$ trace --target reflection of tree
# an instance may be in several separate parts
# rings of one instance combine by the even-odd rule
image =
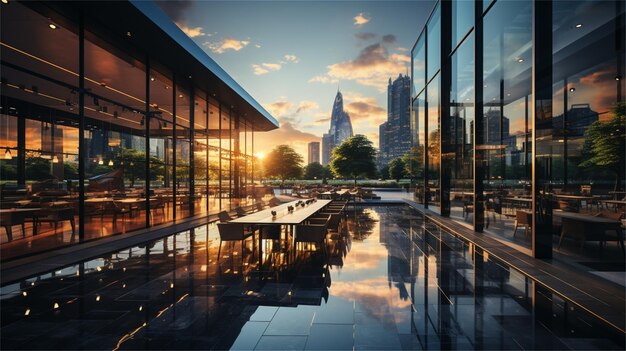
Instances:
[[[622,186],[621,180],[624,176],[626,139],[626,103],[619,103],[612,109],[613,115],[611,119],[605,122],[597,121],[590,125],[585,134],[585,138],[582,155],[583,162],[579,164],[581,167],[606,169],[611,171],[616,175],[615,190],[621,190]]]
[[[15,164],[12,164],[5,160],[0,160],[0,179],[4,181],[5,180],[13,180],[17,178],[17,168]]]
[[[405,165],[405,169],[410,178],[414,179],[422,177],[423,175],[424,162],[423,157],[423,147],[420,145],[414,146],[402,157],[404,161]]]
[[[374,219],[369,211],[364,211],[364,208],[355,207],[352,213],[353,217],[353,229],[352,231],[354,240],[360,241],[364,240],[372,234],[377,221]]]
[[[405,168],[405,164],[403,158],[397,158],[392,160],[389,164],[389,177],[396,180],[396,182],[400,182],[400,179],[404,178],[406,174]]]
[[[51,174],[51,162],[50,160],[38,157],[27,157],[25,161],[25,173],[27,179],[38,180],[43,180],[52,179],[56,178]]]
[[[134,186],[136,180],[146,180],[145,167],[146,153],[143,151],[132,149],[123,149],[113,157],[114,166],[111,167],[115,169],[123,168],[124,172],[124,177],[130,181],[130,187]],[[155,180],[159,177],[165,177],[165,171],[164,162],[156,156],[150,156],[150,168],[151,180]],[[105,168],[102,165],[98,168],[103,167],[99,173],[94,170],[95,174],[105,173],[111,171],[110,167]]]
[[[433,162],[437,163],[438,161],[440,150],[440,129],[436,129],[429,133],[428,140],[428,151],[429,157],[433,157]]]

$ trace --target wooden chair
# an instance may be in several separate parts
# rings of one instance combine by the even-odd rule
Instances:
[[[514,231],[513,236],[515,237],[516,232],[519,225],[523,225],[525,229],[525,239],[528,235],[528,230],[531,226],[532,222],[532,218],[531,213],[529,213],[525,211],[518,210],[517,212],[516,210],[516,215]]]
[[[26,237],[25,226],[24,216],[15,214],[7,213],[9,214],[4,214],[0,215],[0,227],[4,227],[7,235],[8,241],[13,241],[12,228],[14,226],[20,225],[23,237]]]
[[[327,220],[325,224],[305,224],[297,225],[296,228],[294,244],[294,254],[297,249],[298,243],[313,243],[322,250],[322,252],[326,257],[327,251],[325,245],[326,238],[327,234],[328,222]]]
[[[218,213],[218,219],[219,219],[221,223],[225,223],[231,221],[233,218],[229,215],[227,211],[222,211]]]
[[[42,223],[49,223],[54,224],[54,233],[58,232],[57,231],[58,225],[60,222],[69,221],[72,229],[72,234],[75,234],[75,210],[72,208],[52,208],[40,211],[40,214],[37,218],[37,224]]]
[[[237,206],[235,209],[236,214],[238,217],[242,217],[247,215],[248,214],[241,206]]]
[[[218,252],[218,260],[220,257],[221,249],[223,241],[241,241],[241,245],[242,253],[241,251],[242,260],[243,262],[243,253],[245,246],[245,239],[252,237],[253,239],[253,253],[254,251],[254,233],[246,231],[243,224],[235,223],[217,223],[220,238],[220,242]]]

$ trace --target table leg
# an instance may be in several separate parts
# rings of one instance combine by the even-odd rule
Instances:
[[[262,256],[263,252],[262,245],[262,226],[259,226],[259,255],[258,259],[259,263],[259,270],[261,269],[262,265]]]

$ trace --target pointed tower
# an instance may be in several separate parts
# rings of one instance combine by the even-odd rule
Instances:
[[[333,149],[346,139],[353,136],[353,130],[349,114],[344,111],[342,93],[338,90],[334,101],[331,115],[330,128],[328,133],[324,135],[322,149],[322,164],[326,165],[330,162]]]

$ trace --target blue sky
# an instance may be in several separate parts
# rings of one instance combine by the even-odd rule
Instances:
[[[350,113],[355,133],[364,134],[378,145],[378,125],[386,120],[387,101],[386,86],[389,77],[396,78],[400,73],[405,74],[410,65],[410,50],[434,5],[434,1],[417,1],[198,1],[171,1],[158,3],[168,15],[202,48],[271,113],[281,122],[281,129],[255,137],[255,150],[266,152],[279,143],[289,144],[306,157],[306,142],[318,140],[328,129],[331,108],[338,85],[344,96],[345,109]]]

